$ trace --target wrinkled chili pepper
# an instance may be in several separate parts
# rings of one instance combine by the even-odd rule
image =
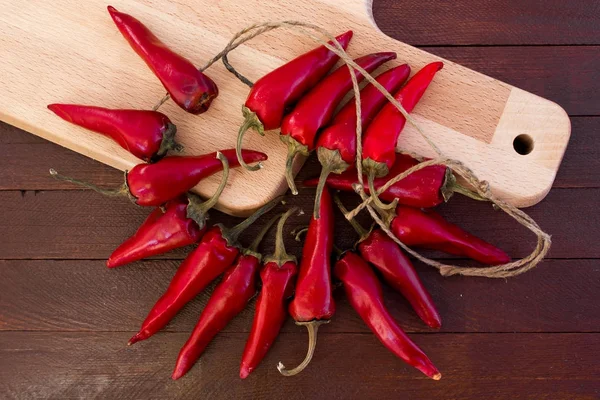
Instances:
[[[395,160],[397,140],[406,122],[406,118],[393,104],[389,103],[379,112],[367,129],[363,138],[363,150],[362,155],[364,172],[368,179],[369,188],[375,204],[382,209],[388,208],[374,194],[374,178],[387,175]],[[443,66],[443,62],[434,62],[425,66],[412,77],[403,88],[398,91],[394,97],[404,108],[407,112],[411,112],[423,95],[435,75]]]
[[[217,85],[206,75],[201,72],[187,59],[171,50],[154,35],[149,29],[133,16],[117,11],[114,7],[108,6],[108,11],[117,27],[136,53],[140,56],[161,82],[177,105],[186,111],[195,114],[199,114],[207,111],[211,103],[218,94]]]
[[[364,260],[354,252],[347,252],[335,263],[334,274],[343,284],[346,295],[350,303],[370,329],[389,350],[408,364],[416,368],[427,376],[435,380],[441,379],[441,374],[425,354],[405,333],[389,313],[384,303],[381,285],[375,274]]]
[[[196,249],[189,254],[179,267],[165,292],[152,308],[142,325],[140,331],[129,340],[129,345],[147,339],[163,328],[185,305],[201,292],[215,279],[233,264],[240,251],[237,242],[239,235],[262,215],[274,207],[281,199],[277,198],[261,208],[247,219],[232,228],[228,229],[219,224],[215,225],[207,231]]]
[[[273,224],[279,219],[280,215],[271,219],[263,228],[249,248],[242,250],[234,265],[224,272],[222,281],[216,286],[198,321],[189,338],[180,351],[171,379],[177,380],[190,370],[215,336],[237,315],[244,309],[249,301],[256,293],[256,276],[261,263],[262,256],[258,251],[258,247],[263,238]]]
[[[293,168],[294,157],[299,153],[306,156],[314,149],[316,136],[320,129],[326,126],[331,119],[336,108],[353,85],[348,65],[343,65],[325,78],[300,99],[298,103],[291,112],[284,117],[281,127],[280,139],[288,145],[288,153],[286,165],[286,179],[293,194],[298,194],[294,183]],[[396,58],[396,53],[390,52],[368,54],[353,61],[367,72],[371,72],[384,63]],[[358,70],[353,71],[359,82],[365,77]]]
[[[197,185],[200,181],[222,169],[222,163],[216,157],[216,153],[211,153],[199,156],[169,156],[153,164],[139,164],[127,171],[124,184],[116,189],[103,189],[89,183],[60,175],[51,168],[50,173],[54,178],[92,189],[102,194],[110,196],[129,196],[134,203],[141,206],[159,206],[183,194]],[[243,150],[243,157],[246,162],[255,162],[268,159],[266,154],[249,150]],[[227,159],[230,167],[239,167],[240,165],[235,149],[229,149],[220,151]]]
[[[511,258],[502,250],[472,235],[453,224],[445,220],[442,216],[431,210],[427,211],[405,206],[397,206],[396,214],[391,221],[390,228],[397,238],[406,245],[437,250],[450,254],[468,257],[484,264],[495,265],[507,263]]]
[[[300,98],[304,94],[321,80],[340,58],[324,46],[321,46],[298,57],[265,75],[253,84],[242,111],[245,120],[239,130],[236,147],[239,152],[242,147],[243,137],[246,131],[252,128],[256,130],[259,134],[264,135],[264,131],[279,128],[284,116],[289,110]],[[336,37],[336,41],[346,50],[353,34],[352,30]],[[257,168],[242,164],[245,168],[253,171]]]
[[[203,202],[195,195],[189,194],[167,202],[163,207],[159,207],[145,220],[136,233],[124,242],[112,253],[107,262],[109,268],[117,267],[135,261],[152,256],[165,253],[171,250],[198,242],[206,230],[207,213],[217,202],[228,181],[229,171],[227,160],[223,154],[217,151],[217,156],[223,164],[223,177],[217,190],[211,198]]]
[[[356,220],[348,220],[360,237],[357,243],[358,249],[363,259],[370,263],[381,272],[386,282],[403,295],[409,302],[417,314],[430,328],[441,328],[441,318],[427,290],[424,286],[408,257],[404,254],[396,243],[380,229],[365,230]],[[336,195],[335,201],[343,214],[347,214],[347,210]]]
[[[303,362],[292,370],[287,370],[281,361],[278,366],[280,373],[286,376],[290,376],[298,374],[310,363],[316,347],[317,333],[319,326],[329,322],[335,311],[335,305],[332,293],[330,257],[333,245],[334,222],[331,196],[328,190],[324,190],[321,201],[319,219],[312,218],[310,222],[304,243],[295,296],[290,304],[289,311],[298,326],[306,326],[309,336],[309,344],[307,354]]]
[[[351,98],[348,103],[339,111],[331,123],[323,131],[317,139],[316,148],[319,161],[322,167],[321,174],[318,182],[313,214],[315,218],[319,217],[317,212],[319,207],[322,190],[330,173],[341,174],[354,164],[356,156],[356,130],[357,126],[356,111],[356,102]],[[363,132],[376,114],[383,106],[387,100],[383,94],[374,85],[370,84],[360,91],[361,109],[361,125]],[[389,92],[396,92],[409,76],[410,68],[407,63],[393,68],[379,75],[376,80]]]
[[[264,259],[265,263],[260,273],[262,287],[257,300],[252,327],[242,357],[240,369],[240,378],[244,379],[258,366],[269,350],[284,323],[287,316],[287,301],[293,294],[294,289],[293,285],[297,272],[297,261],[296,257],[286,252],[283,236],[283,228],[288,217],[298,209],[293,207],[285,213],[280,219],[277,227],[276,246],[274,254]]]
[[[74,124],[109,137],[130,153],[146,162],[156,162],[166,155],[169,150],[183,151],[183,147],[175,142],[176,127],[165,114],[155,111],[147,110],[113,109],[83,105],[67,104],[49,104],[48,108],[61,118]]]

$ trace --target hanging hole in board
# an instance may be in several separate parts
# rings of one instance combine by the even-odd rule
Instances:
[[[516,137],[513,142],[513,147],[516,152],[521,155],[525,155],[529,154],[533,151],[534,147],[534,142],[532,137],[526,134],[521,134]]]

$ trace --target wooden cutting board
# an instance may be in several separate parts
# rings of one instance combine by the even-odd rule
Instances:
[[[163,96],[164,89],[143,62],[131,49],[114,25],[106,10],[107,2],[98,0],[65,0],[43,1],[0,0],[2,11],[0,15],[0,119],[121,170],[129,169],[139,161],[107,139],[64,122],[45,108],[51,102],[80,103],[119,108],[150,108]],[[414,112],[414,116],[445,154],[463,161],[482,179],[488,180],[496,194],[519,207],[534,205],[549,191],[564,153],[570,134],[570,122],[564,110],[554,103],[445,60],[445,65]],[[235,32],[253,23],[291,19],[312,22],[336,34],[352,28],[355,34],[348,50],[353,57],[377,51],[396,51],[399,59],[384,68],[408,62],[415,71],[427,63],[440,58],[388,37],[378,30],[373,21],[370,0],[309,0],[300,2],[268,0],[191,0],[183,2],[164,0],[115,0],[111,5],[138,18],[168,45],[200,65],[222,49]],[[201,154],[219,149],[235,147],[236,134],[242,119],[240,110],[249,89],[227,72],[220,62],[207,72],[219,84],[220,94],[207,113],[197,116],[186,114],[170,101],[161,108],[178,125],[178,140],[186,146],[186,154]],[[232,173],[228,187],[222,195],[218,208],[230,214],[244,215],[286,190],[283,169],[286,150],[274,130],[263,138],[252,132],[246,135],[245,147],[266,152],[270,156],[262,171],[253,173],[238,170]],[[256,38],[232,53],[229,61],[253,81],[288,60],[316,46],[310,39],[284,28]],[[398,143],[399,148],[426,156],[435,155],[412,127],[407,126]],[[216,175],[195,189],[202,195],[209,196],[219,183]],[[515,151],[515,140],[518,148],[531,152],[523,156]],[[77,177],[77,170],[59,172]],[[297,170],[304,161],[298,159]]]

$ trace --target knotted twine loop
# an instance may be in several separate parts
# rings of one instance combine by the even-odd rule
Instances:
[[[247,41],[263,33],[282,27],[287,27],[304,34],[336,54],[348,66],[353,86],[357,121],[361,120],[361,110],[360,89],[355,72],[360,72],[363,77],[383,94],[386,99],[396,107],[436,153],[438,158],[422,162],[392,178],[376,192],[377,196],[393,185],[414,172],[432,165],[443,165],[452,169],[455,174],[463,178],[474,190],[479,195],[487,199],[537,236],[537,245],[531,254],[517,261],[490,267],[465,267],[441,263],[423,256],[407,246],[396,237],[389,227],[389,221],[383,221],[371,204],[372,197],[365,194],[362,166],[362,124],[356,124],[357,153],[356,164],[358,183],[355,188],[363,201],[357,208],[346,215],[346,219],[351,219],[365,208],[384,232],[407,252],[424,263],[438,269],[443,276],[460,275],[493,278],[506,278],[516,276],[533,268],[543,260],[551,245],[551,236],[543,231],[535,221],[521,210],[497,198],[491,191],[488,182],[479,180],[472,170],[459,161],[446,157],[406,110],[389,92],[366,71],[354,62],[332,34],[316,25],[297,21],[282,21],[280,22],[269,22],[252,25],[236,33],[224,49],[199,70],[205,70],[225,55]],[[167,94],[153,109],[160,107],[169,98]],[[319,33],[324,39],[317,37],[306,29]]]

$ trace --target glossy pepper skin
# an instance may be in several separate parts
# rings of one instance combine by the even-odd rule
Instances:
[[[256,292],[256,273],[260,266],[260,259],[253,255],[246,255],[242,254],[238,258],[236,263],[225,272],[223,279],[215,289],[210,299],[203,310],[200,317],[189,338],[180,351],[172,377],[175,381],[186,374],[192,367],[215,336],[237,315],[245,308],[248,302]]]
[[[251,331],[244,349],[240,367],[240,378],[245,379],[258,366],[269,350],[284,323],[287,316],[287,304],[294,291],[294,281],[298,272],[297,261],[295,257],[287,254],[283,239],[283,228],[286,220],[295,209],[290,209],[279,221],[277,234],[275,254],[265,259],[265,263],[260,273],[262,287],[257,300]]]
[[[51,104],[47,107],[64,120],[92,131],[108,136],[130,153],[146,162],[155,162],[165,156],[168,150],[173,149],[181,151],[182,147],[173,141],[177,129],[165,114],[155,111],[147,110],[113,109],[91,106],[71,104]]]
[[[384,303],[381,285],[373,271],[361,257],[352,252],[346,252],[335,265],[334,273],[337,278],[342,281],[346,295],[350,303],[370,329],[384,345],[393,353],[408,364],[416,368],[427,376],[435,380],[441,379],[441,374],[425,354],[404,332],[389,313]]]
[[[273,224],[279,219],[280,214],[268,222],[257,236],[250,248],[242,250],[234,265],[225,272],[222,280],[215,288],[198,321],[188,340],[180,351],[172,377],[175,381],[186,374],[192,367],[215,336],[238,314],[242,311],[256,292],[256,276],[261,264],[262,255],[258,252],[258,247],[263,238]]]
[[[175,156],[166,157],[154,164],[138,164],[126,173],[125,183],[118,189],[103,189],[91,184],[58,174],[55,170],[51,169],[50,174],[56,179],[71,182],[80,186],[86,187],[109,196],[127,196],[139,206],[159,206],[186,193],[202,180],[223,169],[223,165],[216,152],[198,156],[185,156],[181,157]],[[242,156],[245,162],[257,162],[267,159],[267,154],[243,149]],[[239,167],[240,163],[236,156],[235,148],[221,151],[228,161],[229,167]]]
[[[386,282],[403,295],[409,302],[417,314],[430,328],[441,328],[441,318],[433,302],[429,293],[422,283],[410,260],[402,251],[397,244],[380,229],[376,229],[371,232],[369,236],[359,243],[358,248],[363,259],[371,264],[381,272]]]
[[[309,349],[305,360],[297,367],[288,371],[283,364],[279,363],[278,368],[281,373],[287,376],[294,375],[300,372],[308,365],[316,347],[316,335],[319,325],[329,322],[335,311],[335,305],[332,293],[331,272],[331,263],[330,258],[333,245],[334,220],[331,195],[328,190],[324,190],[321,201],[319,219],[311,218],[304,243],[295,296],[290,304],[289,312],[298,325],[306,326],[309,334]]]
[[[329,123],[337,106],[352,87],[351,75],[348,67],[343,65],[325,78],[300,99],[298,103],[290,113],[284,117],[281,127],[281,140],[288,145],[288,161],[286,165],[286,177],[293,194],[298,194],[294,183],[292,167],[295,155],[299,153],[306,155],[315,148],[315,142],[318,131]],[[354,60],[358,65],[368,72],[371,72],[384,63],[396,58],[396,54],[391,52],[369,54]],[[356,70],[355,75],[359,82],[365,77]]]
[[[334,65],[338,61],[339,57],[323,45],[298,57],[265,75],[253,84],[242,111],[245,120],[239,129],[236,148],[238,152],[242,149],[244,133],[253,127],[259,134],[264,135],[264,131],[280,127],[284,116],[295,103],[310,89],[317,84]],[[346,50],[353,34],[351,30],[336,37],[337,42]],[[259,170],[256,166],[249,166],[242,163],[245,168],[251,171]]]
[[[136,53],[140,56],[159,79],[172,98],[182,109],[193,114],[199,114],[207,111],[211,103],[218,94],[217,85],[206,75],[201,72],[187,59],[171,50],[163,43],[144,25],[138,20],[130,15],[117,11],[113,6],[108,6],[108,11],[117,27]]]
[[[377,177],[384,176],[394,163],[398,138],[407,120],[394,105],[389,103],[379,112],[367,129],[363,138],[363,163],[367,176],[372,169]],[[404,107],[407,112],[411,112],[422,97],[435,75],[443,66],[443,62],[435,62],[427,65],[417,72],[394,97]]]
[[[435,165],[426,167],[411,174],[393,185],[379,196],[383,200],[391,202],[397,199],[400,204],[421,208],[429,208],[437,206],[449,198],[454,188],[454,179],[450,176],[451,172],[445,166]],[[415,158],[405,154],[397,154],[395,161],[386,177],[374,179],[374,187],[378,190],[389,180],[419,163]],[[354,192],[352,185],[358,182],[356,169],[351,167],[340,175],[329,175],[326,182],[330,188],[350,192]],[[303,185],[308,187],[317,186],[319,182],[318,177],[304,181]],[[366,194],[370,194],[369,188],[365,187]]]
[[[189,254],[179,267],[169,286],[163,295],[153,307],[143,323],[139,332],[129,340],[130,344],[147,339],[166,326],[171,319],[190,301],[231,265],[239,253],[239,248],[229,245],[227,240],[223,237],[220,226],[214,226],[206,232],[196,249]]]
[[[164,209],[156,208],[133,235],[124,242],[112,253],[107,262],[107,267],[114,268],[155,255],[162,254],[177,248],[197,243],[202,237],[207,228],[205,224],[201,229],[197,222],[187,216],[188,200],[185,195],[165,203]]]
[[[254,222],[262,215],[274,207],[280,199],[279,197],[261,208],[241,223],[232,228],[228,229],[220,225],[213,226],[206,232],[196,249],[191,252],[181,264],[165,292],[152,308],[144,322],[139,332],[130,339],[129,345],[148,338],[160,330],[190,301],[203,290],[217,277],[233,264],[240,251],[237,245],[237,240],[241,232]]]
[[[487,265],[496,265],[510,262],[510,257],[502,250],[472,235],[446,220],[438,214],[432,211],[425,212],[419,209],[399,205],[396,209],[396,215],[391,222],[390,228],[400,241],[409,246],[422,247],[441,251],[454,255],[465,256]]]
[[[298,57],[267,74],[253,84],[244,106],[251,112],[255,113],[264,130],[270,130],[279,128],[287,108],[299,100],[301,96],[318,83],[339,59],[337,55],[323,46],[317,48]],[[353,35],[351,30],[335,38],[345,50]]]

